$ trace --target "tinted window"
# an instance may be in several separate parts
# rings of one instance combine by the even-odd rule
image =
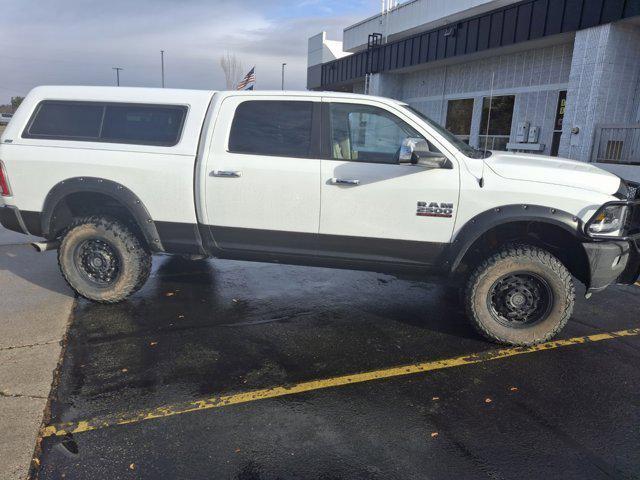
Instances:
[[[488,135],[510,135],[514,108],[515,96],[508,96],[486,97],[483,100],[483,106],[480,131],[484,136],[488,130]]]
[[[179,140],[187,111],[186,107],[180,106],[152,105],[142,105],[121,103],[42,101],[22,137],[29,138],[50,138],[72,140],[169,146],[175,145]]]
[[[473,112],[474,103],[474,99],[460,99],[456,100],[449,100],[448,102],[446,122],[446,129],[467,143],[469,142]]]
[[[484,97],[483,101],[483,108],[481,121],[479,141],[482,147],[489,150],[499,150],[506,151],[510,138],[511,127],[513,115],[515,96]]]
[[[229,152],[296,157],[306,157],[310,155],[313,102],[291,101],[247,101],[242,103],[237,107],[231,129],[229,144]]]
[[[28,128],[28,136],[34,136],[48,138],[52,137],[72,139],[97,139],[99,133],[103,108],[100,104],[87,104],[67,102],[42,102],[37,110],[35,117]]]
[[[171,146],[178,142],[185,113],[185,107],[163,106],[113,105],[107,105],[102,132],[100,137],[102,141],[125,143],[147,144]]]
[[[370,106],[353,104],[333,103],[330,106],[330,122],[331,154],[333,159],[378,163],[398,163],[398,155],[404,139],[409,138],[425,139],[415,129],[399,118],[384,109]]]

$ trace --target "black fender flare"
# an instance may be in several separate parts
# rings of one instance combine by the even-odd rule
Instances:
[[[57,232],[50,232],[52,223],[55,219],[54,214],[60,202],[70,194],[84,192],[99,193],[110,197],[122,204],[135,220],[152,252],[160,252],[164,251],[156,226],[147,209],[140,199],[128,188],[116,182],[102,178],[90,177],[74,177],[62,181],[55,185],[46,196],[41,216],[41,224],[42,234],[46,239]]]
[[[468,221],[454,237],[446,254],[444,262],[449,272],[454,272],[458,267],[471,246],[486,232],[498,226],[510,223],[526,221],[544,223],[560,227],[580,240],[585,241],[582,222],[577,216],[563,210],[530,204],[520,204],[518,205],[507,205],[493,208],[477,215]]]

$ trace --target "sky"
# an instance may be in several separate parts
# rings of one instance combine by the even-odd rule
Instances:
[[[285,83],[286,89],[305,89],[307,38],[325,29],[331,38],[342,39],[342,28],[376,13],[379,8],[379,0],[295,0],[291,2],[268,0],[0,0],[0,104],[9,103],[11,96],[23,96],[36,85],[115,85],[115,72],[112,67],[123,67],[120,76],[121,86],[161,86],[160,50],[165,50],[165,84],[169,88],[225,89],[225,83],[218,59],[227,52],[236,55],[247,71],[256,65],[256,89],[280,89],[281,63],[287,62]]]

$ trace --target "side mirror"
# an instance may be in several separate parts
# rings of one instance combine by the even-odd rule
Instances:
[[[448,163],[448,159],[439,152],[431,152],[427,152],[413,153],[417,158],[413,164],[423,166],[429,168],[445,168]]]
[[[429,150],[428,145],[424,139],[418,138],[408,137],[403,140],[400,150],[399,155],[399,164],[415,164],[416,156],[416,152]]]
[[[448,160],[439,152],[430,152],[429,145],[423,138],[418,138],[408,137],[403,140],[399,154],[399,164],[407,164],[418,165],[430,168],[442,168],[447,164]]]

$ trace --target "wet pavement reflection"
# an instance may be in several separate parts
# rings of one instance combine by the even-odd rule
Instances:
[[[401,478],[530,478],[544,476],[571,478],[632,478],[640,469],[639,441],[640,399],[637,387],[640,376],[640,339],[632,337],[447,370],[293,395],[77,434],[70,438],[44,438],[39,478]],[[75,422],[120,412],[133,412],[223,394],[230,394],[490,350],[496,347],[479,338],[467,323],[456,292],[450,288],[373,273],[214,260],[189,261],[176,257],[158,257],[149,283],[131,299],[119,305],[98,305],[79,300],[69,332],[57,390],[53,392],[52,423]],[[638,327],[639,290],[635,287],[616,287],[587,301],[579,300],[574,318],[562,334],[562,338]]]

